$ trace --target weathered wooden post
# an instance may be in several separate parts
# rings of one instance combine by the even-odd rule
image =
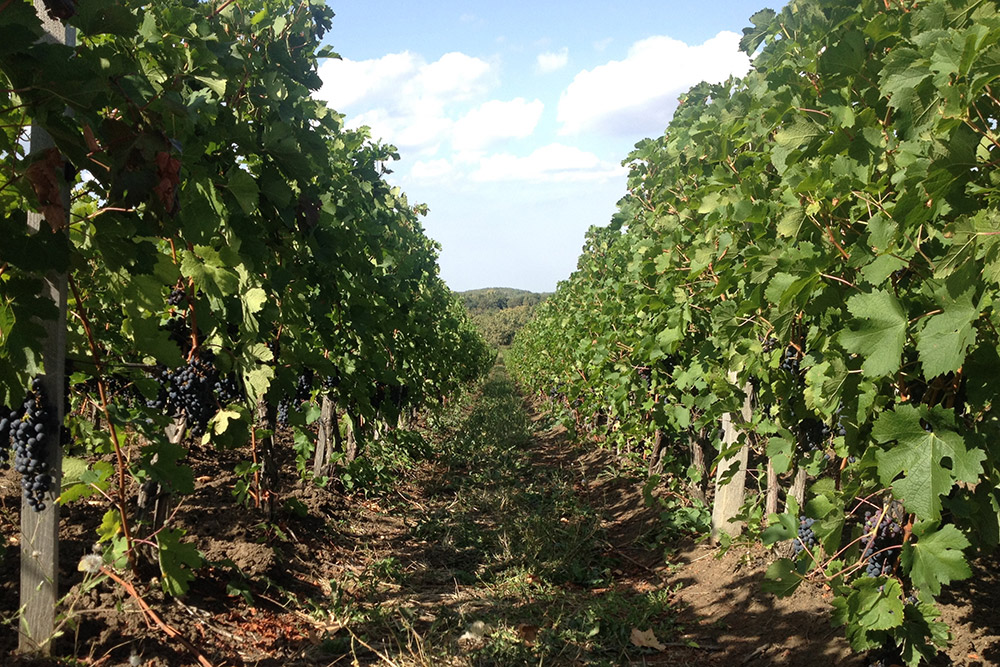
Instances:
[[[749,449],[749,444],[746,440],[736,453],[720,461],[716,470],[716,489],[713,505],[711,537],[714,543],[722,532],[733,538],[742,531],[742,523],[729,521],[737,515],[744,501],[746,472]],[[738,442],[739,432],[732,413],[725,413],[722,420],[723,448]],[[752,386],[748,383],[744,388],[745,397],[741,412],[742,422],[747,424],[752,418],[751,396]],[[729,372],[729,380],[735,383],[737,377],[735,372]]]
[[[59,530],[59,506],[55,501],[59,494],[61,482],[62,453],[60,442],[64,411],[64,386],[66,343],[67,273],[52,273],[44,278],[43,294],[57,305],[57,317],[43,323],[46,338],[43,353],[45,375],[41,378],[51,422],[45,432],[44,454],[52,484],[44,499],[45,509],[39,513],[29,506],[26,495],[22,498],[21,516],[20,631],[19,648],[20,652],[49,654],[55,630],[55,614],[58,594]],[[74,30],[49,17],[42,1],[35,0],[34,5],[46,31],[46,40],[73,46],[75,40]],[[36,233],[46,233],[68,221],[69,197],[68,183],[63,182],[61,190],[63,221],[47,220],[45,215],[28,213],[28,226]],[[35,158],[55,148],[52,137],[38,125],[31,125],[30,152]]]

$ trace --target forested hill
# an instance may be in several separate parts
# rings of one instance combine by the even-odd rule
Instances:
[[[498,347],[510,345],[515,334],[533,315],[535,307],[547,298],[550,293],[536,293],[520,289],[494,287],[466,291],[458,293],[475,324],[489,343]]]

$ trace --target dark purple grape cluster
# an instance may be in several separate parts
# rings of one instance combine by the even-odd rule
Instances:
[[[218,399],[220,405],[225,405],[242,400],[244,394],[236,374],[231,374],[224,376],[219,375],[213,387],[213,390]]]
[[[169,306],[177,306],[181,304],[186,300],[187,292],[183,287],[175,287],[168,297],[167,302]]]
[[[802,451],[811,452],[821,450],[830,434],[830,428],[825,424],[814,418],[806,418],[801,421],[798,426],[798,440],[799,446]]]
[[[813,529],[814,519],[802,515],[800,518],[797,538],[793,543],[793,551],[795,555],[807,548],[811,550],[819,543]]]
[[[227,404],[241,393],[234,377],[221,378],[215,363],[215,356],[210,350],[198,350],[184,365],[171,369],[162,368],[153,378],[160,383],[160,391],[157,397],[146,401],[147,407],[156,410],[164,410],[174,417],[186,417],[188,426],[193,436],[198,437],[204,434],[209,421],[215,414],[220,404]]]
[[[771,352],[778,347],[778,340],[771,336],[767,336],[762,342],[762,351],[766,354]]]
[[[5,470],[9,469],[10,447],[10,440],[12,428],[18,417],[17,412],[5,405],[0,405],[0,469]]]
[[[891,574],[900,553],[902,539],[903,527],[887,512],[867,510],[865,514],[864,534],[863,543],[864,547],[862,557],[867,560],[865,576],[870,577],[886,576]]]
[[[337,388],[340,384],[340,380],[339,371],[335,369],[333,373],[323,377],[321,384],[323,389],[327,391]]]
[[[846,436],[846,429],[840,409],[838,407],[835,417],[835,423],[832,428],[827,427],[833,435],[842,437]]]
[[[15,470],[22,475],[22,487],[27,504],[34,510],[39,512],[45,509],[45,496],[52,484],[52,478],[47,464],[46,447],[46,437],[53,425],[51,415],[43,386],[40,378],[34,378],[31,389],[20,410],[9,411],[7,429],[13,448]]]
[[[798,377],[800,373],[800,358],[798,350],[793,345],[788,345],[785,349],[783,353],[779,368],[793,376]]]
[[[300,373],[297,379],[295,392],[293,396],[286,396],[280,399],[277,408],[276,420],[279,426],[287,426],[292,408],[298,406],[303,402],[310,399],[314,377],[314,370],[305,367]]]
[[[191,349],[191,330],[185,318],[179,316],[170,318],[162,327],[168,332],[169,339],[177,345],[185,356]]]
[[[904,664],[901,655],[899,648],[889,642],[880,648],[869,652],[866,658],[866,663],[867,667],[897,667]]]

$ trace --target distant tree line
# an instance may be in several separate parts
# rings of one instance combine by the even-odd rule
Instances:
[[[484,337],[492,346],[503,347],[510,345],[517,331],[532,318],[535,308],[548,297],[550,293],[538,293],[510,288],[485,288],[458,293],[473,321]]]

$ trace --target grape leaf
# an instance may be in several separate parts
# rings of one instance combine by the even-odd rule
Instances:
[[[983,472],[982,463],[986,456],[982,450],[968,450],[962,437],[957,433],[941,428],[931,432],[925,431],[920,423],[922,412],[912,405],[900,405],[893,410],[882,414],[874,425],[872,435],[881,444],[897,441],[897,446],[877,453],[878,472],[883,484],[892,485],[893,494],[904,503],[906,509],[922,519],[939,520],[942,505],[940,496],[947,494],[958,480],[973,484]],[[946,458],[952,463],[950,469],[943,465]],[[901,472],[904,476],[897,480]]]
[[[794,562],[786,558],[782,558],[771,564],[766,571],[764,580],[761,584],[761,588],[766,592],[782,597],[792,594],[804,579],[796,570]]]
[[[976,331],[972,324],[980,315],[969,299],[964,303],[952,304],[941,313],[928,318],[918,338],[917,349],[925,378],[930,379],[939,375],[958,370],[964,362],[968,348],[976,341]]]
[[[890,293],[881,290],[866,294],[856,294],[848,300],[848,308],[851,314],[863,321],[858,328],[845,331],[840,335],[840,343],[849,351],[866,357],[861,367],[866,376],[882,376],[891,374],[899,369],[905,337],[907,318],[897,299]]]
[[[166,593],[176,596],[182,595],[187,592],[190,582],[194,577],[193,570],[201,566],[203,561],[202,555],[192,544],[181,542],[180,538],[186,533],[182,530],[166,528],[157,533],[157,540],[160,566],[162,574],[162,588]]]
[[[970,546],[969,540],[953,525],[947,524],[938,529],[936,523],[922,522],[914,526],[914,534],[919,536],[917,541],[904,544],[901,556],[903,566],[909,569],[909,573],[914,586],[935,596],[939,595],[942,584],[971,577],[971,571],[961,551]]]

